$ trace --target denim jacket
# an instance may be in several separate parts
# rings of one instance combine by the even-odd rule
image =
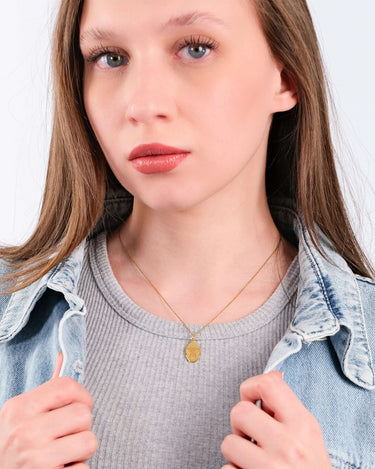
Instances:
[[[331,247],[327,239],[319,232],[320,242],[329,260],[320,254],[313,245],[302,219],[285,200],[271,206],[271,211],[278,228],[286,238],[297,246],[300,271],[295,316],[282,339],[274,348],[264,372],[279,370],[284,372],[284,379],[319,422],[334,469],[375,469],[375,382],[373,358],[375,354],[375,281],[351,273],[347,264]],[[0,296],[0,408],[6,400],[40,385],[51,378],[58,352],[63,351],[64,360],[60,376],[70,376],[82,384],[84,379],[86,334],[84,301],[76,294],[86,243],[86,239],[69,257],[29,287],[8,296]],[[90,237],[112,224],[112,230],[127,217],[131,210],[129,198],[118,197],[106,202],[107,223],[98,224]],[[0,275],[9,269],[4,262],[0,262]]]

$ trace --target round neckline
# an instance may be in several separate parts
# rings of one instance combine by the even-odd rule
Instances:
[[[88,242],[88,261],[95,281],[105,300],[121,317],[135,326],[151,333],[183,340],[190,337],[190,333],[180,321],[169,320],[155,315],[139,306],[127,295],[118,282],[113,272],[108,258],[107,239],[106,233],[103,231]],[[297,289],[299,273],[298,253],[291,263],[285,275],[271,296],[256,310],[237,320],[211,324],[198,334],[197,339],[201,340],[214,339],[224,339],[249,334],[266,325],[277,317],[287,304],[295,295]],[[187,324],[193,333],[202,328],[204,324]],[[288,290],[289,298],[284,290]]]

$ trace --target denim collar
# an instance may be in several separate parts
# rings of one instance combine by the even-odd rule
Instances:
[[[289,227],[293,227],[293,231],[298,239],[298,253],[300,272],[295,316],[290,326],[291,331],[301,336],[305,343],[309,343],[329,337],[338,357],[343,372],[354,384],[367,388],[375,386],[375,372],[367,334],[363,308],[357,279],[345,261],[332,247],[325,235],[318,229],[318,237],[326,257],[322,256],[314,246],[302,218],[292,209],[284,205],[274,206],[274,213],[275,219],[283,218]]]
[[[318,230],[319,240],[329,260],[322,256],[314,246],[303,221],[288,201],[282,200],[270,205],[272,214],[279,229],[288,240],[298,245],[298,255],[300,271],[295,315],[289,329],[291,333],[298,334],[306,344],[329,337],[339,359],[342,370],[346,377],[359,386],[366,388],[375,384],[374,372],[358,284],[355,276],[346,263],[332,248],[323,233]],[[128,195],[123,198],[117,197],[106,201],[106,212],[110,218],[99,223],[85,241],[80,244],[69,257],[32,285],[11,295],[9,302],[0,320],[0,343],[10,340],[24,327],[36,302],[47,288],[63,293],[70,309],[81,311],[85,308],[83,300],[76,295],[77,284],[82,266],[86,244],[88,239],[104,229],[113,229],[129,215],[132,202]]]

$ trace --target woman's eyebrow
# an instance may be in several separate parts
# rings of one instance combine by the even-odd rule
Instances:
[[[172,17],[159,27],[158,32],[164,31],[164,30],[180,26],[184,26],[191,25],[200,21],[206,21],[210,22],[215,23],[226,28],[229,28],[228,24],[221,19],[217,17],[210,12],[193,11],[184,14]],[[90,39],[97,40],[108,40],[116,38],[116,34],[110,31],[102,30],[97,28],[93,28],[83,32],[80,36],[80,43],[84,43]]]
[[[163,29],[179,26],[191,25],[199,21],[199,20],[204,21],[209,21],[220,25],[228,28],[228,25],[221,19],[217,17],[210,12],[193,11],[182,15],[171,17],[165,24],[161,26],[160,30],[165,30]]]

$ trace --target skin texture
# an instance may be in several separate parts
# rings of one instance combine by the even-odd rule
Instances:
[[[263,176],[263,165],[272,113],[293,107],[295,100],[289,93],[281,93],[280,67],[274,62],[247,1],[222,1],[206,0],[202,9],[202,2],[161,2],[137,2],[133,0],[88,0],[84,9],[81,27],[83,33],[94,26],[99,29],[110,29],[116,31],[118,40],[101,40],[102,45],[111,47],[115,45],[130,56],[125,65],[111,70],[103,60],[85,67],[85,105],[89,119],[109,163],[119,181],[151,210],[187,210],[203,202],[229,185],[239,185]],[[192,151],[191,156],[171,174],[153,177],[145,176],[136,172],[125,158],[137,144],[158,141]],[[157,26],[171,14],[184,13],[195,9],[213,12],[228,23],[230,28],[203,23],[199,26],[180,28],[156,34]],[[179,51],[174,42],[190,34],[216,40],[221,46],[199,59],[190,56],[186,48]],[[81,48],[87,58],[89,48],[98,46],[98,41],[85,41]],[[127,11],[133,12],[127,21]],[[239,128],[246,128],[247,132],[239,132]],[[215,167],[215,178],[211,173]],[[132,18],[142,19],[136,22]]]
[[[8,400],[2,408],[0,414],[0,457],[2,469],[62,469],[66,463],[77,469],[89,469],[85,463],[94,453],[97,448],[97,440],[91,430],[93,399],[85,388],[70,377],[58,377],[62,366],[63,356],[59,353],[53,375],[49,381],[34,389]]]
[[[226,465],[221,469],[237,468],[248,469],[281,469],[285,468],[312,469],[320,468],[327,469],[332,467],[324,443],[319,424],[309,411],[298,400],[292,391],[283,380],[281,372],[274,371],[267,374],[250,378],[242,383],[240,387],[240,402],[233,407],[231,413],[231,424],[233,432],[224,439],[221,448],[223,455],[232,464]],[[256,404],[257,400],[261,400],[261,409]],[[252,437],[256,443],[250,441],[245,437]]]

